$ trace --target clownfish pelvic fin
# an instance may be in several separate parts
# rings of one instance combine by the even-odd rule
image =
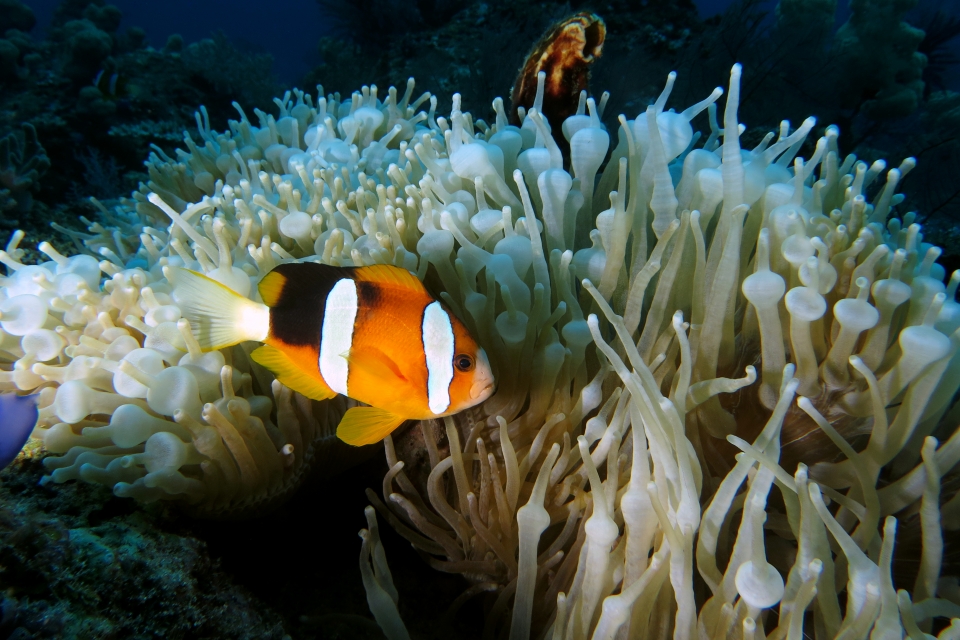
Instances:
[[[270,315],[268,307],[244,297],[222,284],[200,273],[177,267],[163,267],[164,276],[174,283],[174,298],[180,307],[184,316],[190,321],[192,331],[204,351],[217,350],[246,341],[264,341],[269,333]]]
[[[377,443],[382,440],[404,422],[406,418],[375,407],[353,407],[346,412],[337,428],[337,438],[352,446],[360,446]]]

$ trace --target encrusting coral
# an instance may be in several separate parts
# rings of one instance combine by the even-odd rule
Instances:
[[[620,116],[619,142],[597,180],[611,143],[599,107],[584,94],[562,131],[570,146],[569,170],[541,111],[544,80],[520,127],[510,126],[500,99],[493,124],[462,113],[456,96],[449,118],[439,117],[431,96],[367,87],[344,100],[295,92],[277,100],[279,118],[257,111],[258,126],[244,115],[219,134],[198,114],[199,143],[188,137],[176,161],[157,151],[147,164],[151,182],[75,240],[81,254],[68,258],[41,244],[50,261],[33,267],[20,263],[16,236],[0,259],[11,271],[0,290],[4,389],[39,392],[41,419],[36,433],[54,455],[44,459],[53,482],[82,478],[139,500],[181,499],[199,513],[228,515],[276,500],[295,485],[348,404],[342,400],[312,404],[282,388],[247,357],[252,344],[202,354],[178,308],[163,268],[184,265],[254,298],[258,280],[279,262],[305,258],[337,265],[396,264],[418,273],[479,338],[499,379],[498,393],[473,410],[407,431],[421,435],[429,468],[422,483],[388,436],[382,501],[371,491],[371,503],[439,570],[463,574],[473,583],[457,603],[482,592],[497,593],[487,619],[487,637],[609,638],[926,637],[935,617],[960,618],[957,578],[941,575],[943,531],[960,528],[960,499],[940,494],[941,479],[960,459],[953,398],[960,383],[960,306],[954,300],[960,273],[944,285],[938,249],[925,244],[912,212],[893,219],[898,181],[914,164],[910,158],[894,169],[839,156],[836,127],[827,127],[808,160],[797,155],[815,125],[811,118],[794,131],[786,121],[751,151],[739,148],[739,65],[732,71],[721,130],[715,115],[720,89],[680,113],[665,109],[675,75],[657,101],[633,121]],[[371,609],[390,639],[406,636],[372,510],[360,558]],[[924,549],[915,583],[894,585],[891,570],[898,521],[919,517]],[[712,128],[701,147],[690,121],[706,110]],[[596,218],[586,246],[576,238],[577,220]],[[956,619],[939,633],[941,639],[960,637]]]

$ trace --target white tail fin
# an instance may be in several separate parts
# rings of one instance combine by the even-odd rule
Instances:
[[[164,276],[174,284],[173,298],[190,324],[192,331],[204,351],[224,348],[247,340],[264,341],[269,333],[269,308],[240,295],[222,284],[206,276],[186,269],[174,267],[163,267]]]

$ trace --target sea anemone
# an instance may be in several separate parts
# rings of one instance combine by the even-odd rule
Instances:
[[[185,265],[255,299],[257,281],[280,261],[311,260],[338,265],[396,264],[417,273],[479,337],[499,378],[499,391],[482,405],[439,423],[427,420],[384,443],[389,471],[372,505],[439,570],[463,574],[472,584],[456,604],[482,592],[496,592],[486,623],[488,637],[803,637],[924,636],[937,616],[958,617],[957,579],[941,576],[943,531],[960,528],[960,499],[940,494],[941,479],[960,458],[953,397],[960,386],[958,272],[944,286],[938,248],[924,244],[913,212],[894,219],[897,183],[915,162],[890,170],[839,156],[836,127],[827,127],[808,160],[796,156],[815,125],[811,118],[794,131],[787,122],[750,151],[739,148],[739,66],[733,67],[721,130],[715,115],[720,89],[680,113],[665,109],[675,74],[657,101],[633,121],[620,116],[619,144],[610,155],[601,109],[585,94],[562,128],[571,150],[565,159],[538,109],[528,110],[520,127],[510,126],[499,98],[490,124],[462,112],[456,95],[449,118],[438,117],[432,96],[369,88],[345,98],[295,92],[277,100],[279,118],[257,111],[258,126],[243,114],[224,134],[212,131],[203,111],[197,118],[200,133],[174,161],[157,150],[147,163],[150,181],[85,234],[71,233],[83,255],[68,258],[41,244],[51,261],[32,267],[19,263],[15,240],[0,258],[12,271],[0,290],[6,389],[39,390],[40,435],[53,455],[44,460],[54,482],[80,478],[141,500],[176,499],[202,515],[227,515],[274,503],[296,486],[349,402],[312,403],[282,387],[248,357],[251,345],[200,353],[162,270]],[[360,558],[372,611],[392,639],[406,634],[372,510]],[[892,569],[897,521],[919,520],[924,544],[918,572],[896,592]],[[701,146],[690,122],[705,110],[712,129]],[[956,619],[939,637],[960,635]]]
[[[805,630],[827,637],[910,636],[932,629],[932,617],[957,617],[955,578],[941,577],[943,530],[955,530],[960,501],[940,495],[940,480],[960,459],[953,398],[960,383],[955,355],[960,342],[956,272],[945,287],[938,248],[923,244],[913,214],[890,220],[897,182],[915,165],[909,158],[874,186],[886,165],[839,158],[836,127],[827,127],[808,161],[795,156],[815,124],[810,119],[792,133],[787,122],[750,152],[739,147],[739,67],[732,69],[722,131],[712,113],[719,91],[683,113],[664,111],[674,76],[657,102],[633,122],[621,116],[620,141],[596,190],[609,193],[610,208],[597,214],[592,248],[568,252],[574,223],[562,214],[574,179],[549,161],[549,136],[543,133],[542,171],[516,180],[528,219],[536,214],[545,226],[543,248],[531,237],[533,255],[550,252],[560,337],[544,324],[524,336],[532,373],[558,371],[522,390],[507,386],[513,406],[487,402],[476,415],[444,420],[447,454],[441,457],[430,424],[420,425],[429,461],[420,487],[388,437],[384,503],[368,491],[372,503],[438,570],[461,573],[473,583],[455,605],[482,591],[497,593],[486,619],[487,637],[613,638],[618,637],[801,637]],[[584,117],[572,121],[570,167],[588,186],[606,151],[604,130]],[[921,524],[923,556],[909,583],[895,584],[892,571],[898,519]],[[390,576],[380,568],[378,581],[366,581],[370,605],[386,631],[402,626],[379,593]],[[708,107],[712,133],[699,150],[689,121]],[[584,321],[596,346],[578,360],[583,314],[588,306],[597,311]],[[579,300],[565,288],[571,267],[584,286]],[[362,556],[378,568],[373,534],[367,534]],[[459,237],[461,270],[474,249]],[[954,637],[960,623],[955,621],[940,637]],[[525,186],[537,182],[537,204]]]

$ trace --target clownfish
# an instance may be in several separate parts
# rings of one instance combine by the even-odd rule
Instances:
[[[314,263],[289,263],[274,268],[258,284],[262,305],[197,272],[167,266],[163,272],[175,285],[173,295],[203,350],[221,349],[247,340],[265,343],[250,354],[253,360],[273,372],[281,383],[311,399],[322,400],[341,394],[371,406],[349,408],[338,426],[336,435],[346,443],[357,446],[379,442],[407,419],[427,419],[454,414],[484,401],[494,392],[494,377],[485,352],[455,315],[430,295],[414,274],[395,266],[339,267]]]

